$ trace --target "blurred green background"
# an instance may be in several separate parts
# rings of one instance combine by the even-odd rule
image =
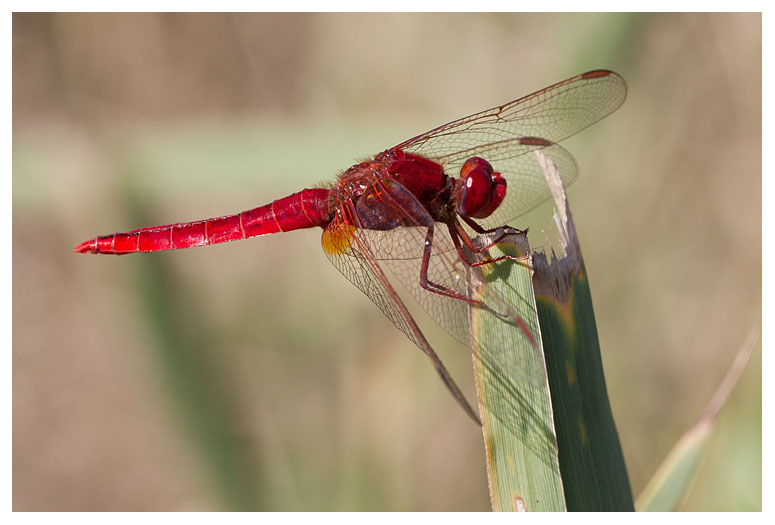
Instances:
[[[617,113],[566,143],[583,171],[569,195],[590,278],[609,393],[636,497],[679,437],[699,418],[749,330],[761,322],[761,14],[462,14],[105,14],[17,14],[13,17],[13,510],[488,510],[489,504],[481,433],[450,398],[424,356],[331,266],[319,245],[320,231],[303,231],[199,249],[117,258],[73,255],[74,245],[95,235],[239,212],[333,177],[352,163],[444,122],[511,100],[578,73],[597,68],[615,69],[629,81],[629,99]],[[761,510],[761,352],[758,348],[722,416],[706,460],[682,510]],[[429,338],[471,396],[471,362],[465,349],[430,325]]]

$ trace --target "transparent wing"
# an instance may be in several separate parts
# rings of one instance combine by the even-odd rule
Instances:
[[[360,222],[354,202],[348,201],[340,203],[338,214],[324,231],[322,239],[323,249],[336,268],[350,281],[371,299],[397,328],[401,331],[430,358],[434,367],[453,397],[476,423],[480,424],[477,413],[467,401],[438,356],[427,341],[389,281],[375,257],[373,250],[376,246],[370,243],[358,226]]]
[[[324,251],[334,265],[345,277],[375,303],[385,316],[415,344],[421,348],[420,341],[397,306],[393,297],[375,272],[375,256],[370,252],[371,244],[362,245],[355,241],[361,234],[353,224],[354,206],[349,203],[342,203],[341,211],[323,232],[322,245]]]
[[[446,124],[402,143],[397,148],[422,155],[444,165],[446,174],[456,177],[460,167],[470,156],[484,157],[508,182],[507,197],[494,214],[482,222],[489,227],[504,225],[539,205],[550,196],[543,172],[537,164],[533,155],[525,155],[539,148],[556,163],[565,185],[570,185],[578,176],[578,167],[571,154],[556,143],[572,135],[603,118],[618,108],[626,98],[626,84],[619,75],[610,71],[598,70],[576,76],[514,101]]]
[[[428,236],[428,226],[423,227],[405,227],[384,231],[364,230],[359,232],[368,244],[375,247],[375,254],[381,263],[432,319],[451,335],[466,346],[471,346],[469,323],[469,303],[465,300],[442,295],[423,287],[421,282],[423,254]],[[434,224],[432,238],[430,239],[431,251],[425,275],[433,290],[443,290],[451,292],[462,298],[469,298],[468,281],[478,272],[463,264],[455,248],[446,226],[442,224]]]
[[[392,322],[414,340],[388,303],[383,290],[368,281],[360,261],[371,257],[396,281],[402,286],[434,321],[466,346],[470,346],[472,341],[469,325],[469,309],[473,299],[469,294],[469,284],[473,279],[477,282],[479,290],[476,300],[481,301],[483,307],[489,308],[516,322],[511,307],[500,295],[484,282],[479,268],[473,268],[462,261],[446,225],[436,223],[412,193],[393,179],[378,179],[360,197],[360,202],[370,202],[368,212],[390,215],[399,227],[383,230],[360,228],[367,220],[363,210],[351,204],[349,225],[345,228],[339,218],[334,221],[340,223],[333,228],[346,234],[327,235],[329,239],[334,237],[341,239],[333,243],[325,240],[324,248],[329,255],[339,258],[333,261],[343,274],[372,299]],[[536,333],[536,327],[527,326],[532,333]],[[426,250],[430,250],[429,257],[424,257]],[[363,253],[366,248],[369,255]]]
[[[539,137],[553,143],[561,141],[603,118],[614,111],[623,103],[626,96],[626,83],[618,74],[605,70],[597,70],[578,75],[506,104],[453,121],[399,144],[397,148],[417,153],[442,163],[466,158],[477,155],[480,148],[485,145],[523,137]]]

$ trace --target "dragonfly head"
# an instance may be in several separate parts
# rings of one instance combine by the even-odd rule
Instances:
[[[494,172],[492,166],[485,160],[479,157],[471,157],[462,165],[460,172],[460,181],[457,187],[456,200],[458,213],[462,216],[470,218],[485,218],[492,214],[505,198],[507,184],[499,172]]]

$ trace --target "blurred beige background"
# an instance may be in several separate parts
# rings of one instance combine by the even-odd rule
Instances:
[[[585,70],[609,67],[628,80],[629,98],[620,111],[566,143],[581,165],[582,176],[569,193],[590,279],[610,397],[635,497],[682,434],[698,419],[749,330],[761,321],[761,15],[492,14],[474,15],[13,14],[13,510],[485,510],[489,508],[481,433],[452,401],[422,354],[329,264],[319,245],[319,231],[306,231],[193,250],[115,258],[74,255],[72,246],[94,235],[238,212],[326,180],[356,161],[452,119],[511,100]],[[682,510],[761,510],[761,352],[758,347],[720,421],[706,460]],[[470,359],[463,348],[431,328],[430,337],[470,394]]]

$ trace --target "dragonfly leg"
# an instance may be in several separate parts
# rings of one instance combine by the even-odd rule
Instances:
[[[470,218],[468,217],[460,216],[477,234],[492,234],[502,229],[503,233],[494,243],[500,242],[504,238],[510,235],[519,234],[528,232],[528,229],[522,230],[506,225],[499,227],[490,229],[486,229]]]
[[[475,267],[498,262],[504,260],[510,260],[524,267],[531,268],[527,262],[527,257],[522,257],[507,255],[503,255],[495,258],[491,258],[486,254],[488,258],[478,261],[469,261],[467,256],[460,243],[461,238],[468,249],[473,253],[478,254],[485,253],[491,248],[502,242],[505,239],[510,236],[527,232],[527,230],[520,230],[507,226],[490,230],[486,230],[468,218],[464,218],[469,225],[479,233],[483,235],[497,232],[501,230],[499,236],[494,240],[485,245],[479,246],[478,247],[458,221],[454,221],[454,229],[451,223],[447,225],[452,239],[456,249],[462,261],[468,266]]]
[[[478,250],[462,226],[455,220],[455,229],[450,222],[447,225],[449,230],[450,236],[462,262],[469,266],[474,267],[497,262],[504,259],[509,259],[529,268],[528,264],[524,259],[511,256],[503,256],[492,259],[488,259],[483,261],[473,262],[468,261],[467,256],[460,243],[460,238],[463,238],[467,246],[472,252],[476,253],[485,250]],[[535,345],[535,338],[525,322],[520,316],[516,316],[512,320],[523,332],[531,344]],[[504,318],[509,318],[509,315],[499,314],[487,306],[486,309]]]
[[[424,248],[420,274],[420,286],[427,291],[455,299],[466,301],[488,311],[501,318],[509,318],[509,314],[499,312],[490,307],[482,301],[470,298],[455,291],[447,287],[432,281],[428,278],[428,271],[431,255],[433,234],[435,229],[435,225],[430,225],[426,234],[425,244]]]

